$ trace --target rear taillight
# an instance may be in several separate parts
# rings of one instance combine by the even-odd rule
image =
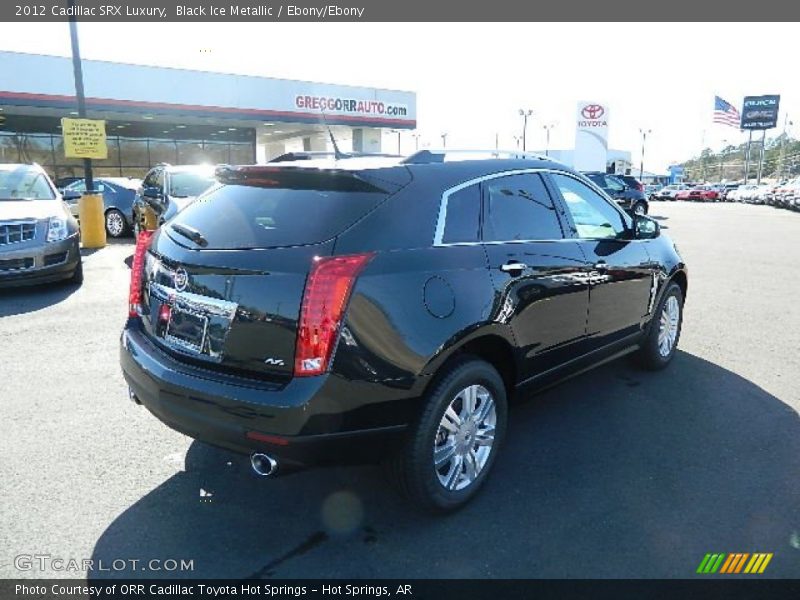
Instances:
[[[132,263],[131,268],[131,275],[129,293],[129,317],[135,317],[139,315],[142,298],[142,282],[146,253],[154,231],[141,231],[138,236]]]
[[[355,281],[360,272],[372,257],[371,253],[365,254],[320,258],[315,258],[306,286],[303,298],[296,347],[294,376],[310,376],[322,374],[327,370],[338,334],[341,321]]]
[[[637,190],[641,192],[644,192],[644,186],[641,182],[637,182]]]

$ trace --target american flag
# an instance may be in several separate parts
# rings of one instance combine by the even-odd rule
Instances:
[[[714,110],[713,117],[713,122],[722,124],[737,128],[740,128],[740,123],[741,117],[739,111],[732,105],[718,96],[715,96]]]

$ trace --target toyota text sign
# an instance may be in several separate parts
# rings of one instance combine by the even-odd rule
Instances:
[[[762,96],[749,96],[744,98],[743,107],[741,114],[741,129],[754,130],[763,130],[773,128],[777,126],[780,95],[764,95]]]
[[[607,163],[608,147],[607,143],[609,110],[607,104],[591,101],[582,101],[577,104],[576,125],[576,138],[573,159],[573,165],[577,170],[586,171],[598,171],[605,172]]]

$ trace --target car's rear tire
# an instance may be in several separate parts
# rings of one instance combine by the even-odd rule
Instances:
[[[638,351],[634,356],[636,361],[640,366],[649,370],[660,370],[667,366],[675,354],[679,340],[682,326],[684,300],[682,291],[679,285],[673,281],[669,283],[656,309],[646,337]]]
[[[422,413],[410,427],[402,444],[389,460],[389,473],[400,491],[417,507],[432,512],[449,512],[464,506],[480,489],[492,468],[505,433],[507,418],[507,395],[503,380],[491,364],[473,357],[464,357],[447,367],[426,395]]]
[[[105,227],[108,236],[112,238],[121,238],[126,232],[127,234],[128,227],[123,213],[116,209],[109,209],[105,215]]]

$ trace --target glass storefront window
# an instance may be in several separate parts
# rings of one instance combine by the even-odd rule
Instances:
[[[19,140],[20,162],[27,163],[52,164],[53,160],[53,156],[51,144],[51,136],[48,134],[43,135],[27,134],[23,134],[16,136]]]
[[[198,141],[196,142],[182,142],[178,142],[178,157],[177,164],[185,165],[186,164],[199,164],[211,162],[203,149],[203,143]]]
[[[19,147],[15,140],[16,136],[12,134],[0,134],[0,161],[4,163],[16,163],[20,162],[19,154]]]
[[[135,168],[146,171],[150,167],[150,163],[148,155],[147,142],[146,140],[126,138],[120,138],[120,155],[123,172],[129,169]]]
[[[251,164],[254,162],[253,149],[251,144],[243,143],[232,143],[230,146],[230,163],[235,165],[238,164]]]
[[[207,157],[207,162],[214,164],[225,164],[229,163],[229,143],[211,142],[206,141],[204,145],[204,150]]]
[[[254,144],[249,142],[193,139],[186,140],[122,137],[111,135],[107,136],[108,147],[108,158],[103,160],[92,160],[95,176],[143,178],[149,169],[160,162],[181,165],[204,164],[252,164],[254,155]],[[58,133],[19,133],[0,130],[0,163],[36,162],[42,165],[53,179],[83,176],[83,159],[65,157],[62,136]]]
[[[149,144],[150,164],[153,165],[160,163],[166,163],[175,164],[177,159],[176,152],[176,145],[174,141],[149,140]]]

